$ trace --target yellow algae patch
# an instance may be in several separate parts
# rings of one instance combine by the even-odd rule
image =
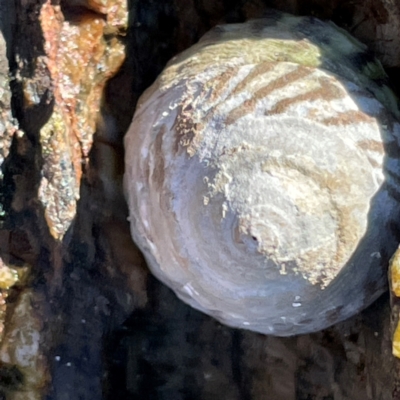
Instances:
[[[400,358],[400,324],[398,321],[393,337],[392,350],[392,354],[396,357]]]
[[[390,265],[390,277],[389,275],[390,281],[391,289],[394,294],[396,297],[400,297],[400,247],[395,253],[391,260]]]
[[[18,273],[16,270],[3,265],[4,266],[0,266],[0,289],[8,289],[11,287],[19,280]]]

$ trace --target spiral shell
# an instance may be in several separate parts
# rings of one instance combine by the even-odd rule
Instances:
[[[216,27],[203,37],[199,43],[171,60],[157,80],[142,96],[125,140],[126,152],[125,190],[129,206],[132,236],[143,252],[154,275],[171,288],[183,301],[228,325],[273,335],[286,336],[319,330],[355,314],[376,299],[385,289],[387,262],[399,240],[399,133],[397,101],[386,85],[384,70],[356,40],[332,24],[309,18],[272,13],[263,19]]]

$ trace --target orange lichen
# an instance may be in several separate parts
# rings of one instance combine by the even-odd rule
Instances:
[[[127,28],[128,20],[127,0],[115,0],[113,1],[109,1],[110,4],[107,11],[107,29],[114,28],[112,29],[124,30]]]
[[[50,0],[41,7],[40,20],[45,41],[46,65],[51,78],[55,103],[52,115],[41,131],[41,144],[45,166],[39,193],[39,197],[45,208],[45,216],[52,236],[58,239],[62,238],[74,218],[83,168],[91,148],[104,86],[107,80],[117,72],[125,57],[124,46],[115,34],[127,23],[127,11],[125,3],[119,0],[114,2],[93,0],[87,5],[94,11],[89,11],[65,18],[60,7],[51,5]],[[111,15],[102,15],[107,11]]]

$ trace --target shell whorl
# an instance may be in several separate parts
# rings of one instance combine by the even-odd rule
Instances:
[[[319,330],[355,313],[372,302],[385,289],[385,266],[397,243],[397,229],[392,221],[399,216],[398,138],[400,127],[393,115],[398,113],[395,98],[384,83],[384,73],[379,64],[368,56],[360,44],[333,25],[313,19],[294,17],[277,13],[265,19],[214,28],[195,46],[173,59],[154,84],[142,96],[126,139],[126,164],[125,187],[129,205],[132,235],[144,254],[153,273],[176,292],[184,301],[229,325],[282,336]]]

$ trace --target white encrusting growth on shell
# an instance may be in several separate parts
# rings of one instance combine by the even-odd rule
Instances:
[[[398,113],[395,97],[384,83],[385,75],[378,62],[370,58],[361,45],[334,25],[311,18],[301,18],[272,12],[266,19],[213,28],[199,43],[173,59],[156,81],[142,96],[126,139],[126,165],[125,188],[129,206],[132,235],[144,254],[153,273],[187,303],[231,326],[284,336],[322,329],[357,312],[372,302],[385,288],[385,266],[397,243],[400,192],[399,147],[400,126],[395,118]]]

